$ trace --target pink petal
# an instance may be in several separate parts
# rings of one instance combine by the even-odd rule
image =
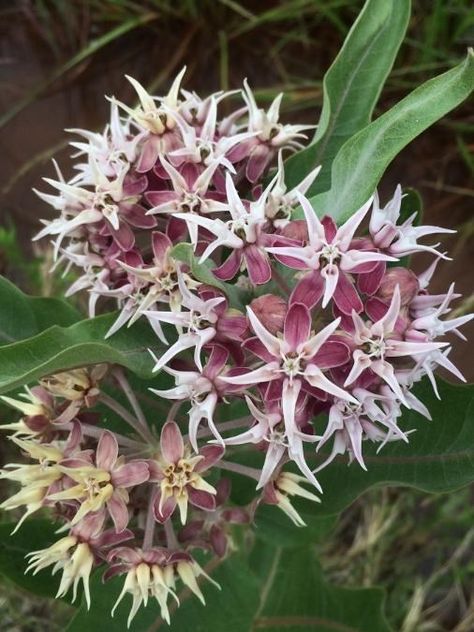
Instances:
[[[311,310],[320,300],[324,292],[325,283],[319,271],[307,273],[298,283],[291,294],[289,300],[290,304],[295,303],[301,303]]]
[[[175,421],[168,421],[163,427],[161,434],[160,443],[163,455],[166,461],[170,463],[176,463],[183,457],[184,451],[184,444],[181,432]]]
[[[311,315],[309,310],[304,304],[292,302],[285,317],[284,328],[284,337],[285,341],[289,346],[292,351],[296,351],[297,347],[308,340],[311,330]]]
[[[164,204],[177,200],[177,195],[175,191],[165,190],[160,191],[149,191],[145,193],[145,198],[152,207],[157,207]]]
[[[214,380],[224,367],[229,357],[229,352],[226,348],[221,345],[212,345],[212,350],[205,367],[203,372],[210,380]]]
[[[224,263],[218,267],[212,270],[213,273],[218,279],[226,281],[232,279],[236,275],[239,270],[241,264],[242,256],[242,250],[234,250]]]
[[[315,364],[319,368],[323,370],[340,366],[348,362],[351,356],[350,350],[348,346],[342,342],[334,341],[329,341],[324,344],[316,354],[310,361],[311,364]]]
[[[150,475],[148,463],[144,461],[131,461],[112,471],[112,482],[115,487],[121,487],[126,488],[138,485],[148,480]]]
[[[365,294],[370,295],[374,294],[378,289],[380,285],[382,279],[385,273],[386,267],[385,262],[378,262],[375,267],[371,272],[367,273],[359,274],[357,280],[357,286],[360,292]]]
[[[118,457],[118,444],[114,434],[108,431],[104,431],[101,435],[98,443],[96,455],[96,464],[99,469],[110,471],[113,467]]]
[[[142,151],[136,169],[138,173],[144,173],[150,170],[155,164],[158,158],[159,152],[159,139],[155,135],[151,135],[145,142],[142,148]]]
[[[353,311],[360,313],[363,309],[363,304],[354,286],[345,273],[341,271],[339,275],[338,283],[334,292],[333,299],[339,310],[348,315],[351,315]]]
[[[122,222],[118,230],[115,230],[109,223],[108,226],[110,233],[119,247],[123,250],[126,251],[130,250],[134,245],[135,241],[135,237],[133,232],[131,228],[126,223]]]
[[[155,518],[158,522],[162,523],[166,522],[173,513],[176,507],[176,500],[175,496],[171,496],[164,502],[160,512],[161,491],[157,491],[154,501],[153,508]]]
[[[247,339],[243,344],[242,347],[248,350],[255,355],[266,362],[271,362],[275,360],[275,356],[271,354],[262,342],[256,337]]]
[[[168,236],[162,232],[154,231],[152,234],[152,247],[154,256],[157,261],[161,263],[165,260],[168,250],[172,247],[172,243]]]
[[[333,219],[327,215],[321,219],[321,223],[324,227],[327,242],[331,244],[336,235],[337,231],[337,226]]]
[[[272,157],[272,151],[266,146],[262,144],[255,147],[252,151],[248,160],[246,170],[246,178],[252,183],[256,182],[261,177]]]
[[[220,557],[224,557],[226,553],[227,547],[227,538],[223,530],[217,526],[213,525],[210,530],[209,534],[211,545],[215,553]]]
[[[189,498],[189,502],[196,507],[208,511],[214,511],[216,507],[216,503],[214,495],[208,492],[201,490],[196,489],[190,485],[186,487],[188,494]]]
[[[233,315],[228,315],[225,314],[219,318],[216,328],[219,335],[232,340],[239,341],[240,343],[248,328],[246,316],[237,314]],[[232,314],[232,312],[227,313]]]
[[[245,259],[250,280],[253,285],[262,285],[270,281],[272,272],[268,256],[262,249],[255,245],[245,247],[243,254]]]
[[[124,214],[127,222],[133,226],[139,228],[147,229],[154,228],[157,224],[156,218],[152,215],[147,215],[145,209],[137,204],[135,204],[125,211]]]
[[[198,472],[202,472],[210,468],[221,459],[225,451],[224,447],[220,445],[206,445],[200,450],[199,455],[205,457],[195,465],[194,471]]]
[[[127,505],[124,500],[122,496],[118,493],[114,492],[112,496],[107,503],[107,507],[114,523],[115,528],[117,533],[121,533],[126,529],[129,519],[129,515]]]

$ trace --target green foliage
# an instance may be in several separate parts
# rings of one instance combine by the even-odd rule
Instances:
[[[332,161],[345,141],[362,129],[370,122],[373,110],[404,37],[410,12],[410,0],[402,0],[398,2],[391,0],[367,0],[362,10],[350,31],[339,53],[325,76],[323,84],[324,96],[322,109],[313,143],[287,160],[285,164],[286,179],[289,186],[295,186],[303,175],[318,165],[322,165],[322,169],[309,192],[315,194],[327,190],[330,185]]]
[[[81,316],[66,300],[54,298],[30,297],[21,292],[17,287],[4,278],[0,277],[0,345],[28,338],[37,334],[54,324],[66,327],[78,321]]]
[[[386,168],[396,155],[412,140],[436,121],[465,100],[472,92],[474,85],[474,53],[470,50],[466,59],[456,67],[428,81],[416,89],[392,108],[352,137],[342,146],[333,163],[331,189],[310,199],[318,215],[328,213],[341,223],[353,213],[371,196]]]

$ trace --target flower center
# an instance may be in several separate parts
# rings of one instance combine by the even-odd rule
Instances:
[[[366,341],[362,347],[363,351],[368,355],[372,357],[383,357],[387,347],[385,342],[382,337],[378,339],[371,339]]]
[[[190,482],[193,470],[193,466],[187,461],[181,458],[176,464],[169,464],[164,471],[166,484],[171,490],[180,492]]]
[[[298,354],[294,353],[290,353],[283,356],[281,371],[291,378],[303,373],[302,361],[302,357]]]
[[[341,257],[341,252],[338,247],[334,244],[327,244],[321,249],[319,259],[321,267],[325,267],[326,265],[339,264]]]
[[[183,194],[180,205],[181,212],[198,213],[201,209],[202,202],[201,198],[197,195],[189,192]]]

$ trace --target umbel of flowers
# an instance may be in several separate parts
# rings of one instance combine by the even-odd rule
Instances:
[[[258,107],[247,81],[241,92],[219,92],[204,98],[180,88],[182,71],[165,97],[154,97],[129,76],[140,102],[133,109],[111,97],[111,118],[102,134],[75,129],[76,175],[67,182],[56,165],[57,179],[45,179],[54,192],[37,192],[58,213],[35,238],[51,238],[58,265],[78,273],[67,293],[88,292],[90,317],[114,301],[120,310],[106,337],[140,319],[147,320],[157,338],[151,352],[167,388],[152,389],[158,408],[145,414],[122,369],[102,365],[49,376],[17,398],[2,398],[23,414],[19,422],[3,425],[27,461],[5,466],[0,477],[19,483],[21,488],[0,506],[5,510],[24,509],[20,521],[46,507],[60,526],[57,542],[49,548],[29,553],[29,572],[49,567],[61,574],[59,597],[83,584],[85,599],[90,604],[89,576],[96,566],[104,567],[104,580],[122,575],[123,587],[116,604],[131,595],[130,623],[140,606],[155,598],[164,619],[169,622],[171,605],[177,606],[182,583],[205,602],[196,578],[207,575],[194,557],[198,548],[223,558],[233,547],[233,524],[250,525],[259,503],[271,504],[283,510],[296,525],[305,525],[291,501],[297,495],[319,503],[318,472],[343,453],[365,470],[363,443],[407,442],[411,429],[399,424],[403,409],[412,409],[430,419],[429,409],[412,393],[412,386],[427,375],[437,395],[434,373],[438,365],[464,379],[449,359],[451,345],[444,335],[451,332],[462,338],[458,328],[472,317],[446,318],[457,295],[452,285],[444,295],[430,293],[430,282],[443,253],[419,239],[449,230],[416,224],[414,215],[401,219],[401,187],[384,207],[376,194],[339,227],[329,213],[319,220],[305,194],[319,173],[318,166],[293,189],[285,186],[284,154],[298,149],[308,127],[279,122],[280,94],[266,111]],[[246,477],[256,495],[245,508],[231,503],[228,472]],[[431,253],[433,262],[421,275],[401,266],[400,259],[420,252]],[[123,434],[108,428],[108,411],[130,426]],[[184,243],[191,258],[177,256]]]

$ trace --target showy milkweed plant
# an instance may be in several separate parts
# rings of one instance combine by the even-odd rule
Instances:
[[[54,523],[55,533],[47,545],[28,549],[26,572],[34,575],[46,568],[58,575],[57,598],[83,591],[85,608],[100,607],[103,591],[112,591],[112,617],[118,610],[130,626],[134,617],[160,617],[173,627],[172,614],[186,598],[185,587],[201,600],[232,600],[233,587],[212,576],[218,560],[239,558],[257,536],[267,546],[294,522],[294,531],[339,509],[367,486],[390,481],[446,490],[473,478],[473,470],[460,461],[450,470],[442,458],[461,431],[453,425],[454,438],[446,438],[453,387],[438,386],[437,369],[460,381],[465,379],[450,359],[450,351],[472,314],[452,315],[453,301],[460,298],[453,283],[441,293],[433,290],[433,277],[449,256],[436,240],[452,230],[423,224],[416,197],[398,185],[390,199],[380,199],[375,186],[386,164],[409,139],[464,98],[472,81],[471,60],[426,84],[373,123],[358,128],[347,108],[370,108],[369,99],[339,93],[334,81],[355,70],[346,56],[371,29],[364,11],[327,76],[323,113],[318,127],[281,121],[281,94],[265,109],[259,105],[247,80],[240,89],[203,96],[184,88],[185,69],[179,73],[165,96],[153,96],[133,77],[126,77],[136,91],[137,105],[110,98],[110,119],[102,133],[73,128],[74,175],[68,179],[55,162],[56,174],[37,195],[54,210],[34,239],[49,239],[54,250],[54,269],[74,278],[65,296],[86,295],[90,320],[40,333],[36,338],[5,347],[4,390],[26,383],[24,389],[3,396],[3,402],[21,413],[19,420],[1,425],[20,455],[1,470],[1,477],[17,485],[0,506],[15,517],[14,534],[40,513]],[[367,60],[376,75],[390,67],[397,46],[386,42],[385,57]],[[8,373],[9,352],[19,359],[16,374]],[[386,453],[395,457],[390,472],[381,457]],[[405,454],[416,468],[402,465]],[[427,455],[435,465],[423,470]],[[378,95],[380,84],[366,88]],[[284,511],[286,525],[275,515]]]

